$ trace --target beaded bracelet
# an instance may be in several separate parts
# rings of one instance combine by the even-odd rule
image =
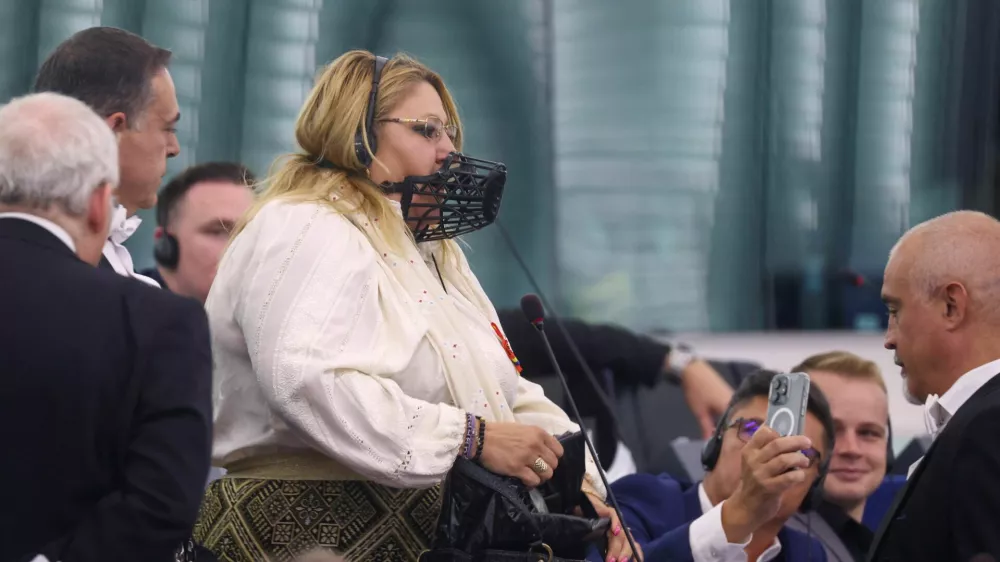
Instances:
[[[481,418],[477,418],[478,422],[478,431],[476,437],[476,444],[475,451],[472,461],[478,462],[481,458],[483,451],[486,428],[486,421]]]
[[[464,442],[462,452],[462,456],[468,459],[472,458],[475,452],[476,426],[476,417],[470,413],[466,413],[466,428]]]

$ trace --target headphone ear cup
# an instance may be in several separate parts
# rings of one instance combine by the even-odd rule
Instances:
[[[359,130],[356,134],[354,143],[356,156],[362,166],[366,168],[370,166],[372,161],[371,156],[367,149],[366,149],[361,131]],[[375,140],[371,135],[369,138],[369,143],[373,153],[375,150]]]
[[[713,434],[713,436],[704,444],[701,455],[701,462],[704,470],[709,471],[713,470],[718,461],[721,451],[721,440],[719,434]]]
[[[173,269],[177,267],[179,260],[179,246],[175,237],[168,233],[164,232],[162,236],[155,240],[153,249],[154,257],[157,263],[169,269]]]
[[[721,454],[723,435],[726,430],[727,421],[731,412],[731,408],[729,406],[717,422],[714,433],[704,445],[701,454],[701,461],[704,471],[712,471],[716,465]]]

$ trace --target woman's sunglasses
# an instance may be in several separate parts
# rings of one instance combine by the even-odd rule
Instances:
[[[411,125],[412,130],[430,140],[436,141],[440,139],[442,134],[447,134],[450,139],[454,142],[457,136],[457,126],[453,125],[445,125],[439,118],[433,117],[428,117],[425,119],[401,118],[391,118],[381,119],[380,122],[392,122],[407,125]]]

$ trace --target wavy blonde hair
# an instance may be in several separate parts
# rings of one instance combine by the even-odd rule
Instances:
[[[373,78],[375,55],[365,50],[352,50],[340,56],[322,70],[296,121],[295,138],[303,151],[280,156],[272,166],[269,176],[257,186],[258,198],[235,227],[231,239],[235,238],[266,204],[279,199],[298,202],[316,202],[326,204],[343,213],[360,212],[369,217],[378,219],[381,224],[412,239],[412,233],[394,211],[382,190],[367,177],[367,171],[355,154],[354,143],[356,132],[361,128],[366,149],[372,156],[373,166],[378,165],[388,172],[388,168],[374,156],[369,145],[365,119]],[[449,122],[458,128],[454,146],[461,151],[462,129],[456,105],[441,76],[410,56],[398,54],[390,59],[383,68],[375,105],[374,123],[388,116],[420,82],[429,83],[440,95]],[[315,164],[321,159],[329,161],[336,169],[321,168]],[[390,242],[399,240],[398,235],[389,235]]]

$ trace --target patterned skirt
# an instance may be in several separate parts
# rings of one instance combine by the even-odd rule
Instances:
[[[327,550],[342,555],[350,562],[417,562],[422,551],[429,549],[440,509],[440,487],[425,489],[396,489],[359,480],[312,480],[247,478],[227,476],[212,483],[207,490],[194,531],[194,540],[217,555],[221,562],[293,562],[297,556],[318,550]]]

